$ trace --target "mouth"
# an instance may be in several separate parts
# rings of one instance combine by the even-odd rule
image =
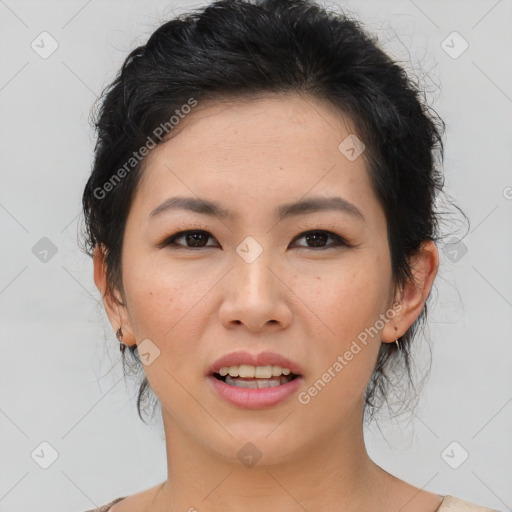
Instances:
[[[228,385],[235,387],[251,389],[257,389],[277,387],[288,383],[302,376],[294,373],[288,368],[284,368],[277,365],[255,366],[243,364],[238,366],[227,366],[220,368],[219,372],[212,372],[212,376]]]
[[[234,407],[251,410],[276,407],[290,399],[304,383],[304,370],[299,364],[278,353],[270,352],[250,353],[246,351],[237,351],[223,356],[213,363],[206,372],[208,378],[216,395]]]

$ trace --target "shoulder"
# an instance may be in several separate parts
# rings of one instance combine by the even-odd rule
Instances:
[[[487,508],[461,499],[450,495],[446,495],[443,500],[440,506],[436,512],[500,512],[495,509]]]
[[[97,508],[88,510],[84,512],[108,512],[114,504],[115,504],[124,499],[126,498],[124,497],[120,497],[112,501]]]

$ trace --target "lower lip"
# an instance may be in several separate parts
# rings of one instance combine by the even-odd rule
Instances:
[[[277,405],[284,401],[299,389],[303,379],[300,375],[288,383],[275,387],[251,389],[232,386],[211,375],[208,378],[219,395],[228,402],[236,406],[248,409],[258,409]]]

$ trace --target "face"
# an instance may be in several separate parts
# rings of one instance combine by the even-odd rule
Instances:
[[[292,95],[225,104],[199,105],[182,123],[179,133],[150,153],[127,220],[122,252],[122,272],[126,306],[121,320],[126,343],[145,343],[148,364],[143,367],[151,386],[162,405],[167,436],[181,437],[234,462],[238,451],[249,440],[268,458],[293,458],[359,429],[365,390],[372,373],[385,330],[396,321],[383,322],[393,303],[391,266],[385,215],[373,191],[364,156],[350,159],[337,148],[353,132],[349,120],[321,101]],[[264,351],[286,358],[300,376],[287,385],[293,391],[258,390],[259,399],[253,391],[225,384],[210,375],[214,363],[223,356],[242,350],[264,365],[270,359],[256,357]],[[193,211],[175,201],[174,207],[165,201],[177,197],[214,202],[220,210]],[[284,208],[296,202],[330,199],[320,205]],[[231,388],[226,395],[219,386]]]

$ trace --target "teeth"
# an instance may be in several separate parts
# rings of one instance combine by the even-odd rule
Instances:
[[[231,377],[254,378],[269,379],[272,377],[277,377],[281,375],[290,376],[291,370],[277,365],[257,366],[242,364],[237,366],[223,367],[219,370],[219,374],[224,377],[228,375]]]
[[[255,368],[255,378],[260,378],[267,379],[271,378],[273,373],[272,368],[272,366],[268,365],[270,366],[259,366]],[[240,374],[240,369],[239,372]],[[242,376],[244,375],[239,375]]]
[[[272,376],[280,376],[283,372],[283,368],[279,366],[275,365],[277,366],[272,366]],[[287,370],[289,369],[284,369]]]
[[[238,376],[247,378],[251,378],[255,377],[255,373],[257,373],[258,368],[254,368],[256,367],[249,365],[243,364],[239,366],[237,373]]]
[[[289,382],[292,378],[285,376],[281,376],[278,378],[267,379],[257,380],[258,379],[250,380],[243,380],[226,376],[225,383],[237,387],[255,389],[261,388],[276,387],[282,384]]]

